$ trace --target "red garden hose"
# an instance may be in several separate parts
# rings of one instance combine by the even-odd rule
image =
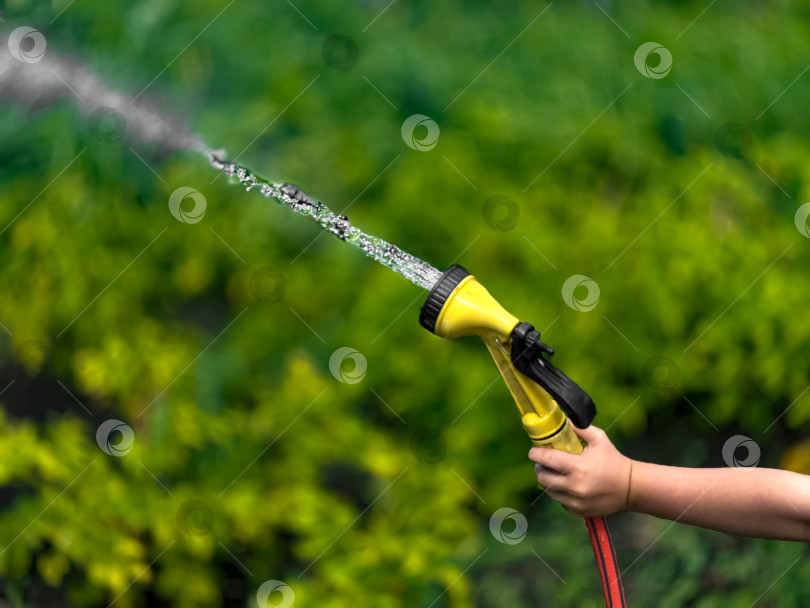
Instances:
[[[604,517],[598,517],[585,519],[603,586],[606,608],[626,608],[626,603],[620,572],[616,558],[611,536]]]

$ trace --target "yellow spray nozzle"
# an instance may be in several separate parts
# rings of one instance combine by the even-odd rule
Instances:
[[[530,324],[521,322],[503,308],[475,278],[461,266],[455,264],[446,271],[432,289],[421,310],[420,324],[436,335],[451,339],[472,335],[478,336],[483,340],[514,398],[520,412],[523,425],[534,445],[550,447],[578,454],[582,449],[579,439],[566,422],[566,413],[579,428],[587,427],[595,414],[595,407],[587,393],[545,359],[544,354],[553,354],[553,350],[539,341],[539,335]]]
[[[453,287],[442,303],[433,328],[428,328],[439,336],[451,339],[469,335],[476,335],[485,339],[492,337],[503,342],[508,341],[512,331],[518,323],[518,319],[505,310],[473,276],[468,273],[455,284],[451,284],[461,272],[456,272],[444,286],[445,290]],[[463,270],[459,265],[456,269]]]

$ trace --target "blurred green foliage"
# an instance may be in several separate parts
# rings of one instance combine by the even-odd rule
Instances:
[[[318,238],[317,225],[218,179],[204,157],[186,152],[157,160],[128,140],[104,144],[93,137],[70,101],[40,111],[6,104],[0,117],[0,226],[12,225],[1,235],[0,432],[0,571],[10,605],[252,606],[264,580],[286,581],[300,606],[599,606],[601,594],[585,527],[537,491],[519,418],[482,345],[474,341],[444,342],[421,329],[415,320],[425,293],[331,237]],[[47,35],[48,51],[82,60],[114,89],[135,94],[155,78],[146,97],[182,118],[213,147],[225,147],[262,175],[295,183],[339,212],[351,202],[351,221],[442,268],[459,258],[513,314],[542,328],[558,365],[592,394],[600,411],[596,420],[629,456],[675,465],[722,466],[721,446],[733,434],[749,435],[762,447],[762,466],[779,466],[785,453],[799,470],[810,462],[800,438],[810,429],[810,326],[802,318],[810,291],[810,242],[794,227],[794,212],[810,195],[806,58],[810,9],[792,2],[703,3],[557,3],[533,23],[543,6],[532,3],[365,3],[352,7],[311,0],[289,3],[88,0],[74,3],[13,0],[6,4],[2,31],[29,24]],[[610,518],[629,600],[634,606],[807,606],[810,570],[798,544],[744,540],[629,513]],[[488,531],[489,516],[501,506],[513,506],[529,518],[529,536],[519,545],[500,545]],[[660,42],[674,55],[672,72],[661,80],[643,78],[632,63],[635,49],[648,39]],[[415,113],[431,116],[441,127],[440,143],[428,153],[409,149],[399,133],[403,120]],[[167,198],[180,185],[200,189],[209,204],[202,222],[182,225],[169,214]],[[575,273],[590,276],[601,287],[599,305],[590,313],[569,309],[560,295],[564,280]],[[109,417],[125,421],[135,430],[134,448],[119,459],[96,446],[95,429]],[[357,384],[341,384],[329,372],[330,354],[341,345],[356,348],[368,359],[368,374]],[[351,36],[361,51],[353,69],[335,70],[322,57],[323,40],[335,33]],[[723,154],[714,141],[719,126],[734,121],[749,129],[754,143],[743,159]],[[509,196],[521,210],[513,230],[493,230],[481,215],[485,199]],[[250,276],[269,268],[284,276],[284,299],[264,302],[250,291]],[[181,514],[191,499],[205,503],[215,520],[197,535]]]

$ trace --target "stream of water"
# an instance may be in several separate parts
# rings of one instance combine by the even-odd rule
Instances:
[[[221,157],[222,152],[214,152],[202,140],[191,133],[180,120],[166,114],[148,100],[139,101],[140,94],[134,98],[108,89],[104,82],[77,60],[49,53],[32,61],[22,61],[8,53],[0,52],[0,101],[22,101],[31,109],[53,105],[65,99],[72,99],[80,111],[88,116],[91,132],[102,141],[113,142],[126,136],[143,144],[159,147],[168,152],[184,149],[207,154],[211,165],[244,186],[247,191],[258,190],[264,197],[274,199],[299,214],[311,217],[325,230],[362,250],[365,255],[389,268],[419,286],[429,290],[442,275],[440,271],[389,242],[366,233],[353,226],[345,216],[336,214],[323,204],[311,198],[293,184],[272,182],[254,174],[246,167]],[[7,47],[7,39],[0,37],[0,46]]]
[[[243,185],[247,192],[256,189],[264,197],[274,199],[290,208],[294,212],[313,218],[325,230],[333,234],[342,240],[359,248],[369,257],[425,289],[430,290],[442,275],[441,271],[390,243],[380,238],[368,234],[353,226],[345,216],[336,214],[325,205],[311,198],[295,185],[287,183],[275,183],[258,176],[242,165],[220,158],[219,152],[211,152],[208,157],[212,166]]]

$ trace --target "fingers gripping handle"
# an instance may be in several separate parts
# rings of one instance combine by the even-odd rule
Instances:
[[[539,384],[552,396],[575,426],[582,428],[588,427],[596,414],[595,405],[589,395],[571,379],[545,359],[544,354],[553,355],[554,351],[540,340],[540,335],[530,323],[520,322],[514,329],[511,336],[511,359],[515,368]]]

